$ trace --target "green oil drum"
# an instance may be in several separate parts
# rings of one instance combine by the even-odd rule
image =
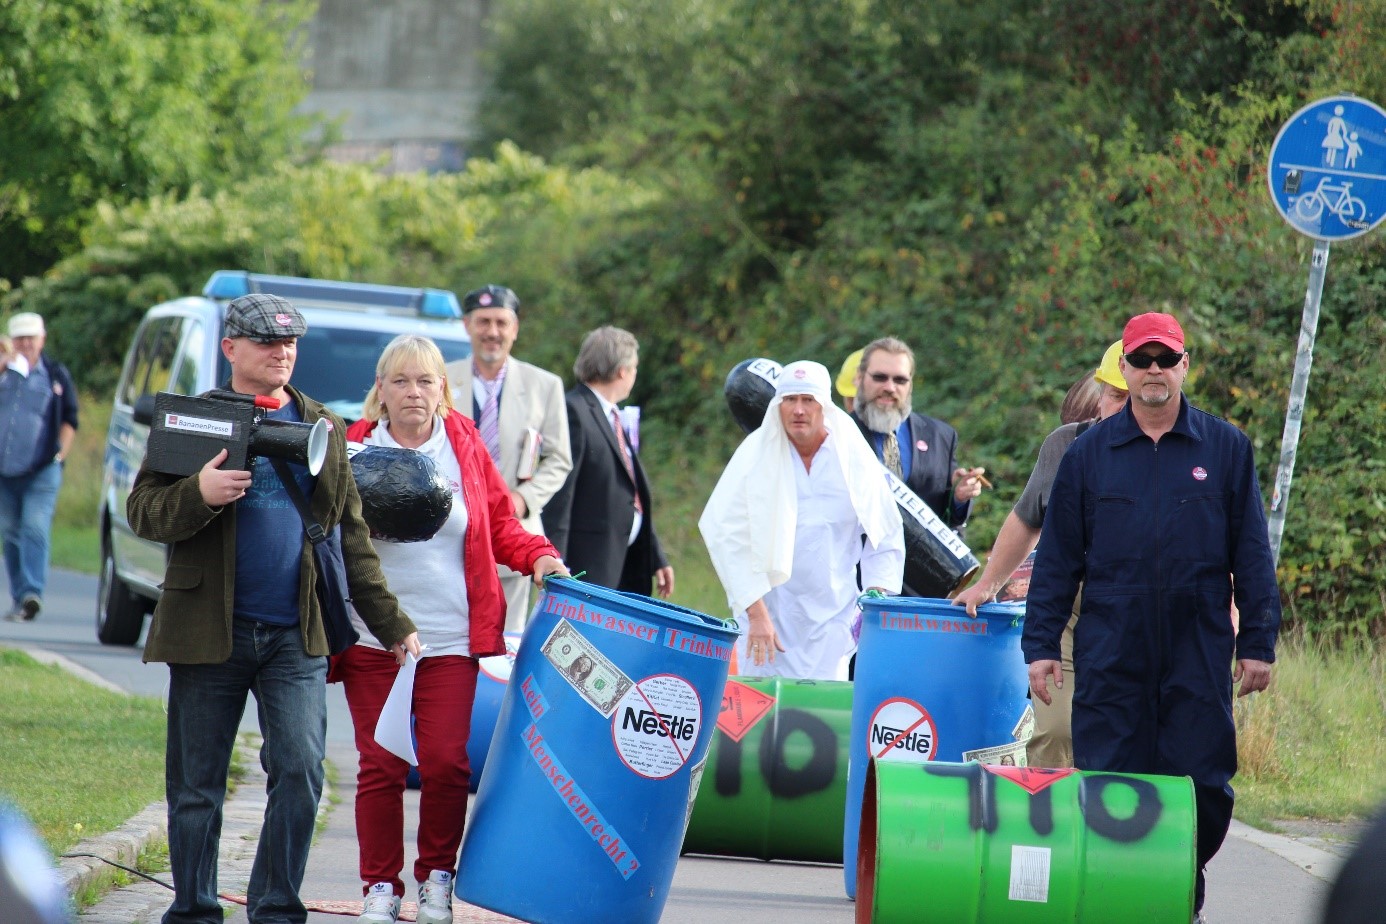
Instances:
[[[872,760],[868,768],[857,859],[856,924],[897,922],[955,924],[1069,924],[1076,922],[1184,924],[1192,917],[1195,876],[1195,813],[1192,783],[1188,778],[937,762],[922,765]]]
[[[853,686],[850,682],[738,677],[730,678],[683,844],[684,852],[757,858],[842,863],[842,836]]]

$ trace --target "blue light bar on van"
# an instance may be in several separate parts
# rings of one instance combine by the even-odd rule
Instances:
[[[412,312],[424,317],[451,319],[461,318],[462,314],[457,296],[449,290],[405,287],[258,274],[241,271],[220,270],[213,273],[203,291],[205,297],[226,300],[253,293],[272,294],[307,303],[323,303],[364,308],[380,308]]]

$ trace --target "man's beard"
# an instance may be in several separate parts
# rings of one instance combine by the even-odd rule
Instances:
[[[869,430],[876,433],[887,434],[895,432],[908,416],[909,411],[898,404],[890,409],[882,408],[874,402],[870,402],[857,408],[858,414]]]

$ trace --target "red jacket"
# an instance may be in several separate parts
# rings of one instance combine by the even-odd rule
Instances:
[[[477,658],[505,654],[503,635],[506,603],[495,566],[499,562],[518,572],[533,573],[533,563],[544,554],[559,557],[557,550],[543,537],[527,532],[515,517],[509,490],[495,467],[473,421],[452,409],[444,419],[445,432],[458,460],[462,478],[462,498],[469,516],[464,541],[464,578],[469,608],[469,644],[472,656]],[[348,427],[346,439],[361,442],[375,429],[377,422],[362,419]]]

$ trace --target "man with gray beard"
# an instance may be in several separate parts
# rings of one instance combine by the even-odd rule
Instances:
[[[983,468],[960,468],[956,460],[957,432],[945,422],[912,411],[913,350],[898,338],[885,336],[865,346],[855,381],[857,394],[852,416],[878,458],[924,501],[941,520],[961,535],[970,513],[972,500],[980,495],[985,481]],[[907,585],[901,594],[918,596]]]

